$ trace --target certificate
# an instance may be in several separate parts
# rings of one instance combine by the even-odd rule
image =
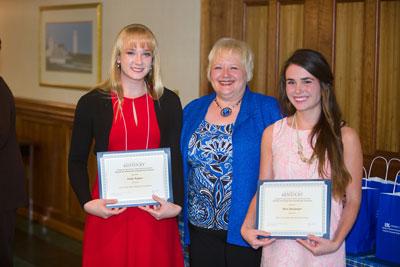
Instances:
[[[119,203],[113,204],[108,204],[107,207],[122,207],[151,205],[158,204],[152,198],[153,194],[172,202],[171,167],[170,148],[163,148],[161,149],[156,149],[125,151],[101,152],[97,153],[100,199],[117,199]]]
[[[331,180],[270,180],[261,182],[259,186],[257,208],[257,228],[271,233],[271,237],[278,238],[303,238],[310,234],[325,238],[329,238],[330,222],[331,196]]]

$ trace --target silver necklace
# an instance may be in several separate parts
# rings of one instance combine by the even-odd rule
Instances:
[[[147,130],[146,145],[145,149],[147,150],[148,149],[150,134],[150,122],[149,105],[149,101],[148,99],[149,97],[146,90],[146,98],[147,116]],[[125,135],[125,150],[128,150],[128,137],[126,123],[122,109],[122,106],[121,108],[121,112],[124,125]],[[136,111],[133,103],[132,109],[133,115],[134,113],[134,118],[136,126],[137,126],[137,122]],[[147,90],[147,87],[146,88]]]
[[[218,102],[216,98],[214,100],[216,104],[220,109],[220,115],[223,117],[227,117],[231,115],[232,113],[232,109],[237,106],[241,103],[242,99],[241,99],[236,103],[232,105],[222,108]]]

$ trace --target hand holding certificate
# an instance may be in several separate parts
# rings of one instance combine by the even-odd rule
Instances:
[[[159,203],[152,198],[153,194],[170,201],[172,200],[171,173],[170,151],[168,147],[161,149],[140,150],[130,151],[108,152],[98,153],[97,157],[99,173],[99,182],[100,198],[105,199],[117,199],[119,203],[113,204],[108,204],[107,207],[117,207],[138,206],[153,205]]]
[[[258,229],[270,232],[272,237],[279,238],[298,238],[305,237],[310,234],[321,237],[329,238],[331,194],[331,180],[268,180],[260,184],[258,198],[257,221]]]
[[[153,199],[157,201],[160,205],[150,206],[140,206],[139,208],[147,212],[152,215],[155,219],[160,220],[162,219],[175,217],[180,213],[182,209],[181,206],[175,204],[167,201],[164,199],[160,198],[156,196],[153,196]]]

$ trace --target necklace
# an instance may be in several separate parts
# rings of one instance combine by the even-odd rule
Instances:
[[[296,118],[296,112],[293,116],[292,124],[292,128],[293,128],[293,124],[295,125],[296,137],[297,149],[297,153],[301,161],[302,161],[305,163],[310,164],[314,161],[315,157],[314,153],[310,158],[308,158],[306,157],[303,152],[303,148],[299,135],[297,123]]]
[[[146,145],[145,149],[147,150],[149,145],[150,131],[150,121],[149,102],[147,90],[146,91],[146,100],[147,118],[147,128]],[[128,150],[128,136],[126,123],[125,118],[121,107],[121,113],[124,125],[125,135],[125,150]],[[137,126],[137,116],[135,107],[133,102],[132,110],[136,126]]]
[[[223,117],[227,117],[231,115],[232,113],[232,109],[237,106],[241,103],[242,99],[241,99],[235,104],[222,108],[218,102],[216,98],[214,100],[217,106],[221,109],[220,114]]]

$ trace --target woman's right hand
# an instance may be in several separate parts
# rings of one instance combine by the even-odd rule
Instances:
[[[106,204],[114,204],[118,202],[116,199],[93,199],[93,200],[86,202],[83,207],[85,211],[86,212],[92,215],[93,215],[106,219],[112,216],[117,215],[125,211],[128,208],[110,208],[106,207]]]
[[[155,219],[159,220],[163,219],[176,217],[181,211],[182,210],[181,206],[175,204],[157,196],[158,195],[153,195],[152,198],[159,203],[158,205],[146,206],[141,206],[137,207],[147,212],[155,218]]]
[[[242,225],[241,232],[241,234],[243,238],[253,249],[257,249],[261,247],[269,245],[275,241],[277,239],[271,238],[269,238],[270,234],[269,232],[264,231],[255,229],[251,227],[244,225]],[[261,237],[263,238],[258,238]]]

